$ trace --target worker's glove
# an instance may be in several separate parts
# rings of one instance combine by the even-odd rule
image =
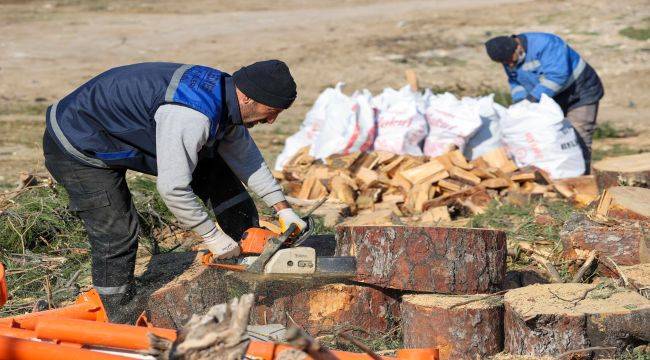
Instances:
[[[228,259],[236,257],[242,252],[237,242],[234,241],[230,236],[215,228],[211,231],[203,236],[203,242],[216,259]]]
[[[291,208],[286,208],[281,210],[276,214],[278,214],[281,231],[284,232],[289,228],[291,224],[296,224],[297,228],[295,234],[297,234],[307,227],[307,223],[300,218]]]

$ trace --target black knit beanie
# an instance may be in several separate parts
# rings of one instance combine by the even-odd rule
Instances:
[[[232,76],[236,87],[246,95],[255,101],[274,108],[279,108],[286,109],[290,107],[297,95],[295,82],[286,64],[279,60],[267,60],[254,63],[243,67],[237,71]]]
[[[493,61],[502,62],[502,63],[510,61],[512,58],[512,56],[517,47],[517,43],[513,36],[500,36],[488,40],[485,44],[486,50],[489,56]]]

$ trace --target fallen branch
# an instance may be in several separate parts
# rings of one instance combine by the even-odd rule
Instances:
[[[556,283],[563,283],[563,281],[559,273],[551,261],[541,256],[532,253],[531,257],[534,261],[543,266],[551,278],[552,281]]]
[[[623,272],[622,270],[618,265],[611,257],[608,256],[604,258],[610,263],[609,266],[606,262],[605,264],[606,266],[612,270],[617,273],[617,274],[621,279],[626,287],[631,287],[637,290],[636,287],[631,285],[627,277]]]
[[[595,250],[591,250],[587,258],[583,264],[573,277],[571,281],[573,283],[578,283],[582,282],[582,279],[585,274],[592,264],[596,258],[596,254],[597,254]]]

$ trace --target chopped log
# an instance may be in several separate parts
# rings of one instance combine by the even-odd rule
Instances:
[[[385,332],[395,326],[398,318],[398,301],[384,290],[361,284],[341,283],[304,287],[300,290],[285,296],[268,296],[263,299],[261,305],[256,307],[253,316],[253,322],[259,324],[279,323],[288,326],[295,324],[304,329],[313,336],[332,334],[338,330],[349,327],[364,330],[371,334],[377,334]]]
[[[428,201],[424,204],[423,209],[426,210],[433,207],[444,206],[450,205],[460,198],[467,197],[479,192],[486,191],[478,185],[474,187],[467,187],[467,188],[457,192],[443,195]]]
[[[650,153],[643,153],[639,154],[618,157],[608,158],[595,162],[592,167],[599,189],[602,190],[615,186],[634,186],[647,188],[650,187]]]
[[[432,295],[406,295],[402,296],[401,314],[403,329],[404,347],[409,348],[418,348],[435,347],[439,349],[441,360],[486,358],[503,350],[503,307],[500,296],[487,297],[483,295],[460,296],[448,295]],[[469,300],[477,300],[464,305],[460,305]]]
[[[413,186],[408,193],[406,198],[405,205],[413,214],[418,214],[422,212],[424,204],[430,199],[429,196],[431,185],[427,183],[423,183]]]
[[[516,171],[518,168],[514,162],[510,159],[505,149],[501,147],[490,151],[482,155],[481,157],[490,167],[494,167],[498,168],[505,173],[510,173]]]
[[[319,199],[327,195],[327,190],[321,181],[320,178],[315,175],[307,177],[303,183],[297,198],[308,200],[313,199]]]
[[[492,179],[496,177],[493,173],[487,170],[487,168],[481,168],[477,167],[473,169],[472,168],[471,173],[477,176],[481,179],[483,180],[488,179]]]
[[[366,225],[381,226],[402,225],[401,221],[397,215],[396,212],[390,209],[380,210],[363,213],[359,213],[356,217],[350,218],[339,224],[341,225],[348,226],[359,226]]]
[[[596,212],[602,216],[633,220],[650,220],[650,189],[635,187],[621,187],[617,186],[605,190],[598,205]]]
[[[422,223],[429,226],[434,225],[441,223],[446,223],[451,222],[451,218],[447,206],[440,206],[438,207],[430,208],[425,212],[421,215],[420,219]]]
[[[453,165],[462,169],[467,170],[471,170],[473,169],[473,165],[467,162],[467,161],[463,154],[460,150],[455,150],[446,154],[446,155],[450,160]]]
[[[386,173],[389,178],[393,178],[400,166],[405,162],[406,158],[405,156],[398,156],[384,166],[379,169],[383,172]]]
[[[415,185],[424,183],[430,185],[438,182],[441,180],[448,178],[450,174],[445,170],[444,170],[428,176],[419,180],[418,183],[414,184]]]
[[[502,178],[490,178],[492,179],[483,180],[480,184],[480,185],[490,189],[502,189],[507,188],[510,186],[510,182],[506,179]]]
[[[356,204],[359,209],[366,209],[371,208],[378,202],[382,192],[382,189],[376,188],[367,188],[362,190],[356,200]]]
[[[477,185],[481,182],[481,178],[468,171],[455,166],[449,170],[449,178],[460,181],[470,185]]]
[[[401,175],[402,174],[396,174],[391,180],[391,186],[398,188],[400,188],[405,192],[409,191],[412,187],[412,183]]]
[[[360,152],[355,152],[355,153],[343,155],[344,154],[336,154],[329,156],[326,160],[326,164],[330,167],[334,169],[349,169],[361,154]]]
[[[437,161],[433,160],[418,166],[405,170],[398,173],[412,184],[417,184],[421,182],[425,179],[429,177],[445,170],[443,165]]]
[[[624,266],[620,267],[622,271],[634,289],[646,298],[650,300],[650,263],[641,264],[630,266]]]
[[[594,175],[587,175],[578,177],[555,180],[552,183],[556,191],[566,198],[576,202],[581,205],[585,206],[596,200],[599,195],[599,192]]]
[[[506,248],[505,233],[501,231],[483,229],[428,227],[352,226],[342,226],[337,228],[337,254],[357,257],[357,273],[356,280],[378,286],[406,290],[433,292],[449,294],[464,294],[485,293],[499,290],[505,273]]]
[[[405,74],[406,80],[410,87],[410,88],[413,92],[417,92],[419,89],[418,81],[416,73],[413,69],[407,69],[406,71],[405,69]]]
[[[362,188],[366,188],[374,186],[378,182],[379,176],[377,172],[364,167],[360,167],[355,176]]]
[[[466,185],[458,181],[450,179],[442,179],[437,184],[440,188],[444,190],[448,190],[452,192],[456,192],[462,190]]]
[[[332,197],[339,200],[352,207],[355,207],[355,194],[354,189],[351,185],[343,176],[339,175],[332,178],[330,182],[331,192]]]
[[[518,172],[511,175],[510,180],[518,182],[533,181],[535,180],[536,176],[534,172]]]
[[[609,225],[597,223],[580,214],[574,214],[564,225],[560,233],[560,238],[563,245],[563,256],[567,258],[576,258],[575,248],[588,251],[595,250],[600,254],[611,257],[618,265],[633,265],[650,261],[650,237],[648,228],[641,223],[625,221]]]
[[[629,346],[635,346],[638,341],[648,341],[650,337],[650,301],[630,290],[596,286],[591,284],[572,284],[561,284],[534,285],[509,291],[504,297],[505,313],[505,351],[511,354],[540,356],[547,355],[557,356],[567,351],[576,350],[592,347],[615,347],[618,356]],[[578,358],[590,358],[592,353],[586,351]],[[615,355],[612,353],[604,353],[600,356]]]

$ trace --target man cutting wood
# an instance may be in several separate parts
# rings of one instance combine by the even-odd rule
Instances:
[[[595,70],[583,60],[581,56],[564,41],[554,34],[529,32],[516,35],[495,37],[485,43],[487,53],[492,60],[503,64],[509,82],[513,103],[526,99],[533,102],[538,102],[543,94],[546,94],[557,102],[577,132],[579,142],[584,155],[586,173],[590,172],[592,138],[595,130],[599,102],[604,94],[603,86]]]
[[[68,191],[71,209],[83,220],[91,244],[93,285],[99,294],[113,323],[130,321],[121,310],[135,295],[134,270],[137,248],[138,218],[125,177],[126,170],[131,170],[157,176],[157,188],[165,203],[181,224],[200,235],[205,245],[217,258],[224,259],[239,256],[240,249],[236,241],[247,228],[259,226],[257,210],[243,183],[276,211],[283,231],[294,223],[301,229],[307,225],[290,207],[247,129],[259,123],[272,124],[283,110],[289,108],[296,97],[296,85],[286,64],[278,60],[267,60],[243,67],[232,75],[205,66],[169,63],[143,63],[113,68],[95,77],[47,109],[44,145],[45,166],[52,175]],[[203,205],[212,210],[220,227],[210,218]]]

